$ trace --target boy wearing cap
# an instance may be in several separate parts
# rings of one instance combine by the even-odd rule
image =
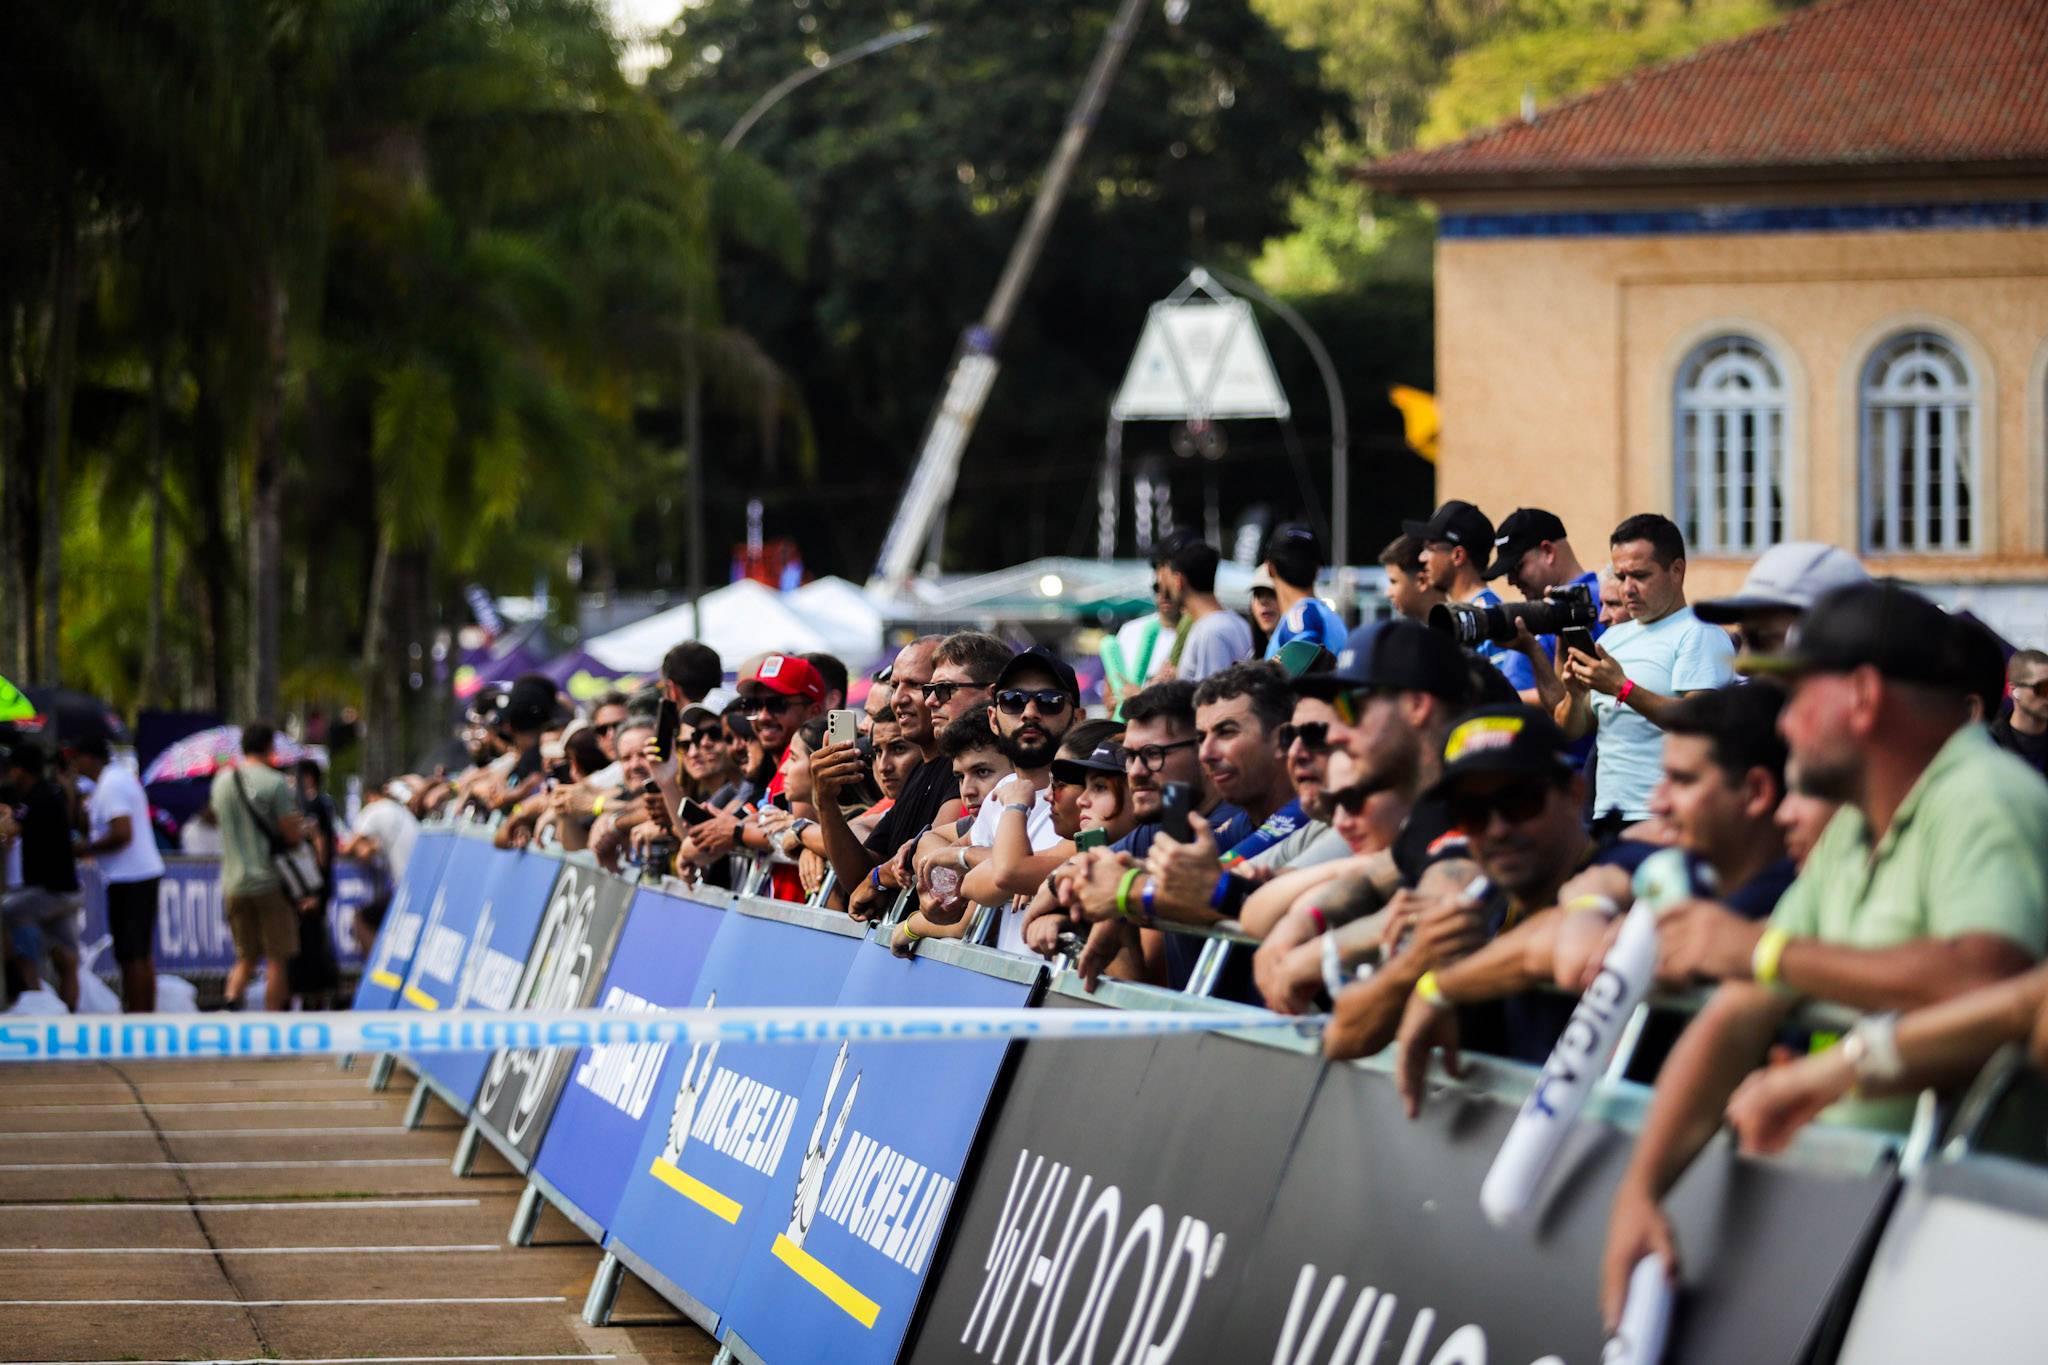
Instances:
[[[1485,607],[1501,606],[1501,597],[1487,588],[1482,570],[1494,548],[1495,532],[1492,522],[1472,503],[1453,499],[1441,505],[1427,521],[1403,521],[1404,531],[1422,542],[1422,563],[1427,587],[1450,601]],[[1537,682],[1530,661],[1514,648],[1488,641],[1475,646],[1473,650],[1493,664],[1519,694],[1533,694]]]
[[[1617,1320],[1628,1276],[1644,1254],[1661,1253],[1676,1274],[1677,1253],[1659,1202],[1716,1129],[1732,1092],[1759,1061],[1799,996],[1812,996],[1868,1011],[1918,1008],[2024,972],[2048,945],[2048,788],[1969,720],[1971,671],[1955,624],[1937,605],[1893,581],[1877,581],[1838,589],[1816,602],[1785,652],[1748,660],[1744,671],[1783,675],[1792,688],[1780,726],[1805,786],[1844,802],[1766,926],[1744,920],[1724,906],[1697,900],[1672,908],[1659,921],[1659,978],[1724,982],[1682,1038],[1664,1068],[1633,1159],[1616,1192],[1603,1268],[1602,1305],[1609,1325]],[[1858,1029],[1871,1083],[1886,1082],[1898,1053],[1889,1022],[1866,1020]],[[1911,1116],[1911,1100],[1859,1102],[1845,1117],[1900,1126]]]

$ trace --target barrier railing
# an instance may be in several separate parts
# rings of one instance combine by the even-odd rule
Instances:
[[[1537,1073],[1519,1063],[1475,1056],[1465,1079],[1439,1078],[1421,1120],[1402,1119],[1385,1058],[1325,1065],[1317,1038],[1269,1031],[1138,1042],[586,1049],[570,1057],[502,1053],[480,1061],[475,1086],[422,1057],[422,1087],[463,1113],[468,1154],[488,1143],[528,1179],[508,1239],[524,1244],[542,1208],[555,1206],[608,1253],[585,1310],[600,1322],[628,1268],[748,1360],[1019,1359],[1047,1344],[1046,1358],[1347,1360],[1383,1351],[1384,1358],[1495,1359],[1592,1358],[1600,1349],[1592,1303],[1607,1202],[1649,1092],[1617,1075],[1599,1085],[1534,1221],[1501,1233],[1482,1222],[1473,1191]],[[472,993],[507,974],[487,956],[526,935],[512,1006],[608,1008],[1028,1003],[1051,1009],[1172,1009],[1271,1017],[1250,1007],[1108,979],[1088,993],[1073,974],[963,940],[927,940],[910,961],[888,953],[886,931],[816,907],[610,876],[583,854],[498,852],[475,834],[430,831],[365,973],[365,990],[458,1008],[466,968]],[[1688,1256],[1688,1299],[1670,1359],[1790,1360],[1831,1346],[1896,1184],[1897,1136],[1814,1127],[1781,1159],[1741,1162],[1718,1143],[1675,1190],[1670,1206]],[[1962,1199],[2004,1160],[1955,1143],[1923,1168],[1928,1200]],[[1249,941],[1227,923],[1194,930],[1219,952]],[[1986,1130],[1987,1099],[1956,1122],[1957,1139]],[[1840,1027],[1842,1015],[1809,1010],[1808,1027]],[[520,891],[500,862],[547,886]]]

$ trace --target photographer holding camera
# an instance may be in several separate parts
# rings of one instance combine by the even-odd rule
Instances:
[[[1501,598],[1487,587],[1481,573],[1494,546],[1494,524],[1473,503],[1453,499],[1442,504],[1426,522],[1403,521],[1404,532],[1422,542],[1421,561],[1427,588],[1443,595],[1444,602],[1430,609],[1429,618],[1434,623],[1440,611],[1491,611],[1501,608]],[[1458,642],[1492,663],[1519,694],[1533,696],[1537,681],[1529,658],[1508,645],[1514,634],[1510,627],[1506,635],[1469,632],[1458,634]]]
[[[1623,520],[1610,537],[1611,560],[1631,617],[1587,650],[1570,645],[1560,671],[1569,692],[1556,717],[1567,736],[1577,738],[1598,725],[1594,810],[1602,815],[1618,810],[1628,823],[1649,819],[1651,794],[1660,778],[1663,742],[1659,719],[1679,698],[1719,687],[1733,678],[1733,645],[1724,631],[1699,620],[1684,600],[1685,546],[1678,526],[1659,514],[1645,513]]]

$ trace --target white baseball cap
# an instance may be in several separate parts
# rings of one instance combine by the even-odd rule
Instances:
[[[1840,548],[1816,542],[1793,541],[1771,547],[1757,559],[1735,595],[1696,603],[1693,611],[1700,620],[1714,624],[1732,624],[1754,612],[1772,610],[1808,611],[1821,596],[1836,588],[1868,581],[1871,577],[1856,558]]]

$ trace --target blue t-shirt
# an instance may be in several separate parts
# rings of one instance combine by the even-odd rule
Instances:
[[[1535,686],[1533,667],[1521,652],[1509,646],[1489,641],[1483,641],[1473,647],[1474,651],[1492,663],[1518,692],[1532,690]],[[1502,606],[1502,599],[1490,589],[1483,589],[1468,601],[1470,605],[1484,608]]]
[[[1283,646],[1297,639],[1310,639],[1334,654],[1341,651],[1348,634],[1340,615],[1321,599],[1312,596],[1302,600],[1284,614],[1269,641],[1263,657],[1268,660],[1275,659]]]
[[[1256,829],[1245,810],[1224,802],[1206,814],[1219,849],[1225,850],[1226,864],[1248,844],[1255,844],[1265,830],[1292,809],[1300,817],[1298,804],[1292,803]],[[1250,979],[1250,949],[1235,945],[1228,949],[1223,969],[1211,997],[1253,1004],[1262,1003]],[[1166,931],[1164,944],[1169,989],[1183,990],[1208,939],[1200,936]],[[1161,827],[1156,821],[1140,825],[1111,847],[1143,862]]]

